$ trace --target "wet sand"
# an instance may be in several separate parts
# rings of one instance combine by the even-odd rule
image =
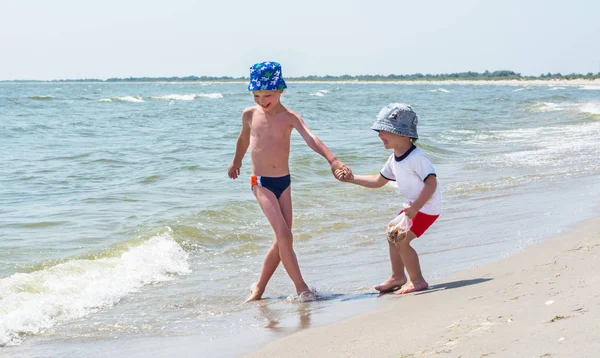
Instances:
[[[275,341],[248,355],[250,357],[271,357],[275,356],[300,357],[312,356],[377,357],[415,357],[419,356],[472,357],[492,356],[497,357],[526,356],[531,357],[595,357],[600,351],[600,273],[600,217],[576,225],[572,231],[531,247],[513,256],[491,264],[462,271],[441,282],[434,282],[428,290],[402,296],[387,295],[381,298],[388,301],[382,308],[338,323],[303,330]]]

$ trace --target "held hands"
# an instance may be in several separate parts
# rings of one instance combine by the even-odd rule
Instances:
[[[229,178],[234,179],[235,179],[239,176],[240,172],[240,169],[242,165],[242,163],[237,163],[233,162],[229,165],[228,170],[228,174]]]
[[[344,182],[348,182],[352,180],[353,179],[353,175],[351,169],[346,166],[345,164],[340,161],[336,159],[330,163],[332,173],[336,179],[337,179]]]

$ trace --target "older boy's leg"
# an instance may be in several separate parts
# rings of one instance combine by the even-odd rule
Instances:
[[[288,274],[294,283],[298,294],[309,291],[308,287],[302,277],[296,256],[293,249],[293,238],[290,226],[288,225],[284,216],[284,212],[291,217],[291,188],[286,189],[278,200],[272,192],[262,187],[254,186],[253,191],[262,210],[274,231],[281,261]],[[285,195],[290,200],[286,201]],[[284,206],[280,205],[280,200]]]
[[[395,244],[399,248],[400,255],[408,273],[411,282],[401,289],[395,292],[395,294],[403,294],[428,289],[428,284],[422,275],[418,256],[415,250],[410,246],[410,242],[417,237],[412,231],[409,231],[404,239]]]
[[[274,233],[274,242],[265,256],[258,281],[251,286],[251,294],[245,302],[260,299],[265,289],[268,282],[276,270],[280,262],[279,247],[278,247],[276,235]],[[283,216],[286,223],[291,231],[292,225],[292,210],[291,193],[289,189],[280,195],[279,202]]]
[[[378,285],[373,288],[381,292],[388,292],[393,291],[398,289],[408,281],[404,272],[404,265],[398,249],[394,244],[388,241],[389,251],[392,273],[390,277],[385,281]]]
[[[280,262],[279,251],[276,241],[275,241],[266,254],[263,263],[259,277],[258,281],[252,284],[250,288],[251,293],[244,303],[255,300],[259,300],[264,292],[267,284],[270,279],[278,266]]]

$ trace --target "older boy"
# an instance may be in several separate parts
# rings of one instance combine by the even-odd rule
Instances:
[[[280,96],[287,87],[282,76],[280,63],[274,62],[261,62],[250,67],[250,82],[247,89],[253,93],[256,105],[245,109],[242,114],[242,128],[236,144],[236,153],[228,169],[229,178],[235,179],[239,176],[243,158],[248,148],[250,149],[252,167],[251,188],[263,212],[274,231],[275,240],[265,257],[258,281],[252,284],[250,289],[251,293],[245,302],[260,299],[268,282],[281,261],[294,284],[298,295],[309,294],[310,290],[301,274],[297,258],[293,249],[291,183],[289,164],[291,130],[296,129],[310,148],[328,160],[333,174],[336,170],[346,173],[350,170],[341,162],[335,156],[321,140],[309,130],[300,115],[284,107],[280,102]]]

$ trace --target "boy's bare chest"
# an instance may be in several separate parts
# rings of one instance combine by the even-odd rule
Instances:
[[[271,119],[267,119],[263,117],[253,118],[251,125],[251,135],[257,139],[266,140],[280,140],[288,138],[291,136],[292,127],[288,120],[282,119],[273,118]]]

